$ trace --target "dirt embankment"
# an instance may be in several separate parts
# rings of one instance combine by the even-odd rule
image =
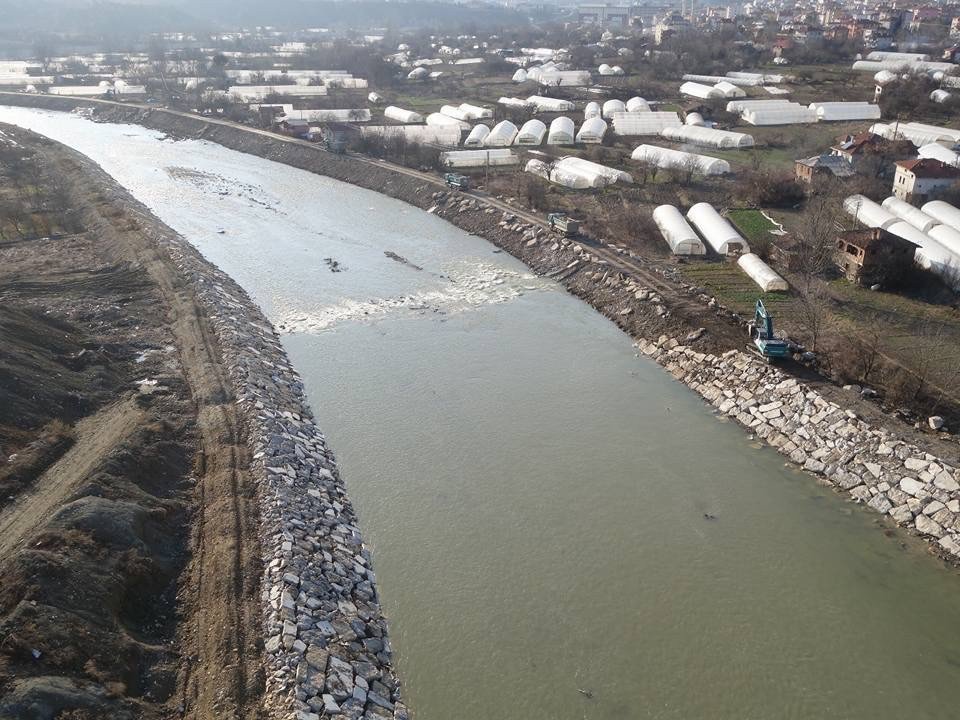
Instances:
[[[0,702],[1,718],[257,718],[263,684],[258,626],[260,566],[255,495],[246,473],[246,447],[219,352],[189,284],[157,250],[156,236],[170,232],[87,159],[55,143],[5,125],[2,150],[21,156],[22,163],[4,164],[4,173],[29,169],[28,181],[5,177],[4,188],[29,186],[30,215],[71,216],[69,231],[35,234],[36,222],[6,225],[0,244],[0,396]]]

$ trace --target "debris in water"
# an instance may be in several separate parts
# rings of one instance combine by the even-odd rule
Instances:
[[[578,688],[577,691],[581,694],[585,696],[586,698],[591,699],[593,698],[593,692],[585,689]]]
[[[417,270],[423,270],[423,268],[411,262],[405,258],[391,251],[384,251],[385,256],[402,264],[407,265]]]
[[[331,272],[342,272],[345,268],[340,263],[332,258],[324,258],[324,262],[326,263],[329,268]]]
[[[716,516],[708,513],[704,513],[703,515],[704,519],[709,520],[716,520],[717,518]]]

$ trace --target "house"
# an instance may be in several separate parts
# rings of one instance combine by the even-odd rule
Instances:
[[[922,203],[934,198],[941,194],[960,179],[960,169],[935,159],[929,158],[917,158],[919,159],[897,161],[893,185],[893,194],[898,198],[905,201],[915,203]]]
[[[842,157],[827,153],[804,159],[795,160],[795,176],[798,181],[812,187],[818,177],[832,177],[841,179],[853,176],[855,172],[850,164]]]
[[[876,177],[888,177],[893,174],[894,166],[890,160],[899,157],[910,157],[915,153],[913,145],[907,141],[892,141],[867,131],[853,135],[847,135],[838,139],[837,143],[830,148],[831,154],[843,158],[855,170],[861,172],[866,171]]]
[[[278,130],[282,133],[293,137],[304,138],[308,137],[310,130],[309,124],[307,120],[284,118],[278,122]]]
[[[864,228],[864,229],[842,231],[837,238],[834,259],[836,264],[849,281],[862,285],[884,284],[899,277],[913,262],[915,251],[918,246],[911,242],[880,228]]]
[[[595,24],[621,26],[629,26],[634,13],[631,5],[624,3],[593,3],[577,5],[578,21],[583,24]]]

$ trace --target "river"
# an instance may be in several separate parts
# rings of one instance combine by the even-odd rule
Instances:
[[[842,500],[724,421],[650,360],[636,357],[629,338],[596,312],[481,239],[393,199],[201,141],[175,142],[136,126],[95,124],[70,114],[0,107],[0,119],[46,134],[90,156],[160,217],[242,284],[278,327],[339,462],[373,555],[407,700],[419,720],[531,720],[953,717],[960,698],[960,587],[956,576],[909,537],[877,530],[878,516]]]

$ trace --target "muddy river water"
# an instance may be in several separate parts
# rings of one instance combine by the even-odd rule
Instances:
[[[0,107],[0,119],[46,134],[90,156],[160,217],[242,284],[278,327],[339,461],[373,555],[407,700],[419,720],[528,720],[956,717],[960,699],[960,581],[917,543],[876,529],[877,516],[824,491],[733,425],[720,422],[701,401],[648,360],[636,357],[629,338],[594,311],[486,242],[421,211],[373,193],[204,142],[173,142],[140,127],[96,124],[68,114]]]

